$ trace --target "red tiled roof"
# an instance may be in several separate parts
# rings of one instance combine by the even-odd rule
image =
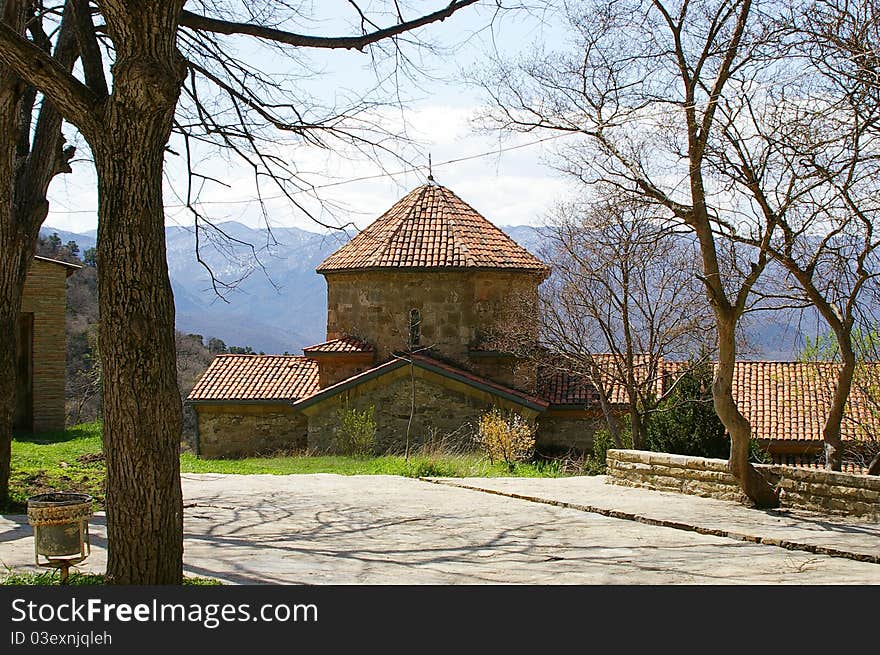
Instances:
[[[751,424],[753,436],[761,440],[808,442],[822,441],[822,428],[830,406],[835,378],[834,364],[827,363],[775,362],[767,361],[742,361],[736,363],[734,371],[733,394],[739,408]],[[599,408],[599,397],[596,388],[586,377],[556,369],[547,371],[539,377],[539,395],[554,405],[577,405]],[[852,389],[841,428],[844,439],[880,439],[880,400],[874,405],[865,395],[864,386],[856,383]],[[658,391],[662,391],[682,368],[681,362],[664,362],[663,370],[671,379],[658,378]],[[610,384],[610,402],[615,405],[628,402],[622,385]],[[880,370],[874,378],[880,381]],[[880,363],[867,366],[880,367]]]
[[[830,406],[836,376],[834,364],[826,363],[752,361],[737,363],[734,370],[733,393],[740,410],[750,422],[755,438],[790,441],[821,441],[823,424]],[[845,416],[841,426],[843,439],[864,438],[869,435],[880,436],[880,416],[874,411],[859,384],[854,384],[847,405]]]
[[[594,384],[583,377],[562,371],[551,371],[539,377],[538,395],[554,405],[571,405],[594,406],[599,407],[599,394]]]
[[[561,370],[558,366],[540,371],[538,383],[540,396],[547,399],[551,404],[564,405],[599,406],[600,399],[598,390],[589,376]],[[611,404],[621,404],[629,402],[623,385],[616,383],[617,373],[614,369],[614,354],[594,354],[593,360],[602,379]],[[640,354],[635,356],[634,365],[637,376],[646,379],[651,369],[651,356]],[[657,391],[662,394],[663,373],[653,375]],[[664,363],[654,361],[661,369]]]
[[[303,352],[308,354],[319,353],[365,353],[374,352],[375,349],[373,345],[355,338],[346,336],[341,338],[310,346],[303,348]]]
[[[416,188],[345,245],[327,258],[316,270],[320,273],[358,269],[389,268],[477,268],[549,271],[548,267],[505,234],[447,188],[433,183]]]
[[[195,386],[186,400],[195,402],[237,400],[254,401],[295,401],[318,391],[318,363],[301,356],[259,355],[217,355]]]

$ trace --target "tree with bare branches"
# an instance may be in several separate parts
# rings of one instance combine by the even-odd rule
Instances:
[[[492,104],[487,116],[487,126],[520,132],[547,131],[571,134],[575,142],[559,149],[561,168],[586,184],[600,183],[656,207],[670,223],[692,230],[699,246],[702,282],[715,317],[718,359],[712,388],[715,409],[731,438],[730,470],[754,505],[768,507],[779,504],[776,490],[749,462],[750,425],[734,401],[732,389],[738,324],[754,300],[753,291],[770,260],[768,246],[778,231],[779,217],[803,191],[801,180],[774,168],[761,179],[749,179],[745,186],[733,182],[717,162],[738,157],[737,148],[748,158],[751,133],[733,134],[727,117],[751,111],[759,90],[782,79],[785,42],[772,15],[777,4],[742,0],[663,1],[626,0],[565,3],[567,31],[574,48],[561,52],[540,52],[515,64],[503,61],[482,80]],[[747,236],[756,244],[745,246],[730,239],[730,229]],[[761,197],[772,198],[772,212],[760,207]]]
[[[549,226],[542,229],[545,246],[544,256],[553,273],[540,289],[540,335],[550,357],[545,365],[591,381],[602,400],[609,432],[619,448],[621,441],[616,417],[610,413],[611,399],[628,407],[629,427],[633,448],[642,448],[646,424],[650,416],[674,389],[676,381],[685,371],[684,366],[669,379],[663,362],[670,360],[686,361],[707,353],[712,340],[711,315],[705,303],[703,290],[695,275],[696,245],[690,235],[670,234],[664,222],[653,215],[650,207],[619,199],[560,206]]]
[[[0,505],[8,498],[12,426],[16,387],[16,334],[25,278],[37,248],[39,230],[48,212],[46,194],[51,180],[58,174],[70,171],[69,162],[75,150],[66,144],[62,134],[62,115],[52,103],[43,101],[32,87],[27,87],[9,68],[0,71],[0,189],[0,334],[7,335],[0,346]],[[62,17],[49,18],[52,13],[61,14],[60,7],[53,10],[27,2],[0,2],[0,19],[21,34],[27,34],[33,46],[55,62],[60,69],[69,72],[77,60],[78,50],[71,10],[65,11]]]
[[[454,0],[407,20],[395,1],[390,14],[367,13],[358,3],[349,3],[360,17],[360,28],[352,35],[335,37],[301,34],[277,27],[287,22],[269,9],[296,13],[287,3],[198,4],[199,11],[184,11],[184,0],[159,0],[147,3],[97,0],[95,13],[87,0],[67,0],[65,6],[73,12],[83,80],[25,35],[27,0],[3,0],[0,25],[0,61],[3,65],[0,95],[0,141],[6,166],[15,160],[11,126],[17,119],[26,88],[36,88],[85,139],[93,155],[98,181],[99,213],[97,259],[99,280],[100,336],[104,385],[104,447],[107,466],[108,582],[124,584],[177,584],[182,578],[182,504],[178,459],[181,419],[174,355],[174,306],[165,257],[162,180],[166,147],[175,124],[175,112],[185,81],[208,70],[185,55],[185,32],[221,50],[220,36],[237,35],[296,49],[366,49],[447,17],[477,0]],[[258,101],[248,92],[253,75],[243,75],[237,85],[223,90],[238,100],[238,124],[250,122],[242,106],[263,114],[273,106],[273,100]],[[320,133],[324,126],[305,121],[290,127],[303,133]],[[23,280],[22,266],[3,275],[3,283],[14,285]],[[0,194],[5,209],[12,206],[10,190]],[[209,131],[216,117],[200,114]],[[253,130],[239,135],[254,147]],[[11,208],[3,217],[4,224],[14,225]],[[106,78],[107,63],[111,63],[112,85]],[[4,365],[15,361],[4,352]],[[283,159],[276,153],[257,157]]]
[[[837,343],[834,385],[823,427],[826,468],[840,471],[843,452],[841,425],[859,359],[853,333],[870,325],[865,306],[869,294],[876,292],[879,240],[873,226],[880,207],[880,121],[880,88],[862,66],[864,52],[880,53],[877,9],[873,0],[798,3],[775,20],[784,45],[776,57],[786,56],[786,65],[773,65],[781,79],[750,94],[746,104],[719,101],[717,122],[725,147],[707,153],[707,158],[729,184],[748,192],[758,213],[778,227],[769,241],[738,229],[730,218],[719,222],[723,235],[768,252],[785,273],[787,292],[776,289],[770,295],[812,305],[827,324]]]

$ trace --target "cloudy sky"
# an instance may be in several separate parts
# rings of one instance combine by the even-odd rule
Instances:
[[[520,12],[493,18],[492,7],[467,8],[438,25],[427,26],[419,35],[439,45],[440,53],[412,50],[416,80],[402,79],[397,89],[406,101],[404,110],[383,109],[376,117],[392,132],[406,131],[413,143],[399,148],[405,159],[422,167],[414,172],[406,163],[387,156],[380,163],[341,149],[332,151],[290,144],[280,147],[279,154],[307,173],[304,178],[319,187],[327,204],[322,204],[304,194],[296,197],[313,215],[332,225],[351,223],[363,228],[413,187],[425,182],[428,152],[432,155],[434,179],[451,189],[498,225],[540,224],[549,208],[572,191],[569,183],[548,165],[557,141],[540,134],[510,136],[476,133],[472,119],[485,102],[478,89],[461,82],[461,72],[479,67],[493,51],[514,56],[554,37],[554,16]],[[200,208],[215,221],[233,220],[257,227],[265,220],[256,197],[252,174],[247,168],[223,158],[206,156],[200,166],[224,184],[207,184],[200,195]],[[73,174],[58,176],[50,189],[50,211],[45,225],[79,233],[97,228],[95,181],[87,150],[78,139],[80,157],[76,161]],[[350,95],[376,84],[368,54],[333,51],[309,52],[310,62],[321,74],[305,82],[309,92],[331,104],[344,88]],[[185,178],[179,158],[169,155],[166,166],[166,213],[168,225],[188,225],[193,219],[179,199]],[[321,228],[269,186],[264,189],[268,219],[273,226],[295,226],[317,231]],[[319,5],[328,15],[310,25],[287,25],[323,34],[351,32],[349,4],[336,0]],[[293,63],[244,42],[240,51],[261,64],[261,69],[284,74]],[[443,1],[416,5],[444,5]]]

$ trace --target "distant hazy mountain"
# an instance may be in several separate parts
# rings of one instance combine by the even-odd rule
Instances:
[[[196,258],[195,234],[190,228],[166,227],[167,260],[175,298],[177,329],[183,332],[218,337],[228,345],[245,346],[268,353],[299,353],[302,347],[324,341],[326,328],[326,285],[323,277],[315,273],[315,267],[350,238],[345,233],[321,234],[294,228],[273,228],[271,236],[263,229],[254,229],[233,221],[218,225],[226,237],[217,232],[200,234],[199,254],[216,277],[221,298],[212,286],[211,274]],[[748,329],[754,350],[750,358],[789,359],[802,348],[799,325],[788,315],[763,314]],[[511,226],[502,229],[525,248],[540,256],[543,241],[539,231],[529,226]],[[63,242],[76,241],[81,251],[95,246],[95,232],[80,234],[44,227],[40,233],[44,237],[56,232]]]

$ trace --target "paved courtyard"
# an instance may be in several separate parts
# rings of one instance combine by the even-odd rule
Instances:
[[[722,501],[611,486],[603,478],[419,480],[385,476],[298,475],[294,476],[184,474],[185,522],[185,568],[189,574],[217,577],[231,583],[314,584],[457,584],[498,583],[575,584],[822,584],[879,584],[880,524],[787,511],[763,512]],[[31,567],[33,555],[32,531],[24,516],[0,516],[0,562],[14,568]],[[106,560],[104,518],[101,514],[92,519],[94,552],[83,569],[102,571]]]

